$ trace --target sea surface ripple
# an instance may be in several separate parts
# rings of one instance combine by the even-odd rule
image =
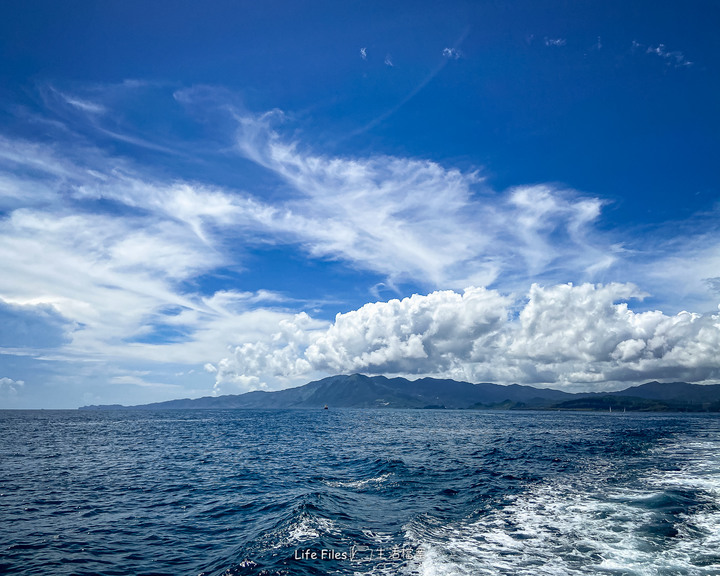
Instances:
[[[720,575],[720,419],[710,415],[410,410],[330,410],[140,411],[0,411],[0,573],[24,575],[322,575],[326,574],[499,575],[531,574]]]

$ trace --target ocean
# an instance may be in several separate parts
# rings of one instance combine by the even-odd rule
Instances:
[[[0,573],[16,575],[356,575],[576,575],[720,575],[720,419],[713,415],[415,410],[331,410],[128,411],[0,411]]]

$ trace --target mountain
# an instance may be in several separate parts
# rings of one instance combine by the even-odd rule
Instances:
[[[682,382],[662,383],[654,381],[645,384],[614,392],[578,395],[574,398],[557,404],[554,408],[563,409],[571,409],[600,410],[619,409],[639,411],[647,411],[716,412],[720,411],[720,385],[699,385]]]
[[[144,410],[187,409],[249,409],[318,408],[328,405],[334,408],[370,408],[527,409],[593,410],[623,409],[638,411],[720,411],[720,385],[699,385],[680,382],[662,384],[653,382],[610,393],[572,393],[515,384],[506,386],[489,383],[475,384],[447,379],[424,378],[413,381],[402,378],[354,374],[333,376],[298,387],[272,392],[256,391],[243,394],[177,400],[127,407],[117,405],[105,406],[84,406],[81,410],[133,409]]]
[[[662,383],[656,381],[652,381],[642,385],[633,387],[612,393],[617,396],[632,396],[641,398],[665,401],[686,401],[692,403],[712,402],[717,401],[720,396],[720,385],[699,385],[682,382]]]

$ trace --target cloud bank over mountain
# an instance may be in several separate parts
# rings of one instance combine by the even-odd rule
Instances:
[[[260,346],[237,346],[232,356],[221,361],[215,390],[227,392],[226,384],[243,384],[247,374],[264,372],[267,380],[318,373],[354,372],[411,376],[447,376],[468,381],[537,384],[570,389],[616,389],[619,384],[660,377],[694,381],[714,380],[720,376],[720,360],[716,353],[720,340],[720,316],[681,312],[670,317],[659,311],[632,312],[625,301],[645,297],[633,284],[567,284],[545,287],[533,284],[525,299],[519,302],[496,291],[470,287],[462,293],[443,291],[386,302],[372,303],[338,316],[324,329],[306,330],[307,316],[283,322],[278,332]]]

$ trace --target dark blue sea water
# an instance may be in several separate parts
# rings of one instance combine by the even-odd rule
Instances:
[[[218,575],[407,574],[434,575],[547,574],[720,574],[720,419],[702,415],[444,411],[345,410],[237,411],[153,412],[0,411],[0,573],[58,575]]]

